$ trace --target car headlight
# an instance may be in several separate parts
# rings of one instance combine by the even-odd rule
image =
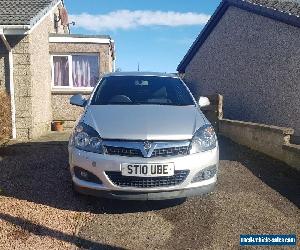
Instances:
[[[217,138],[214,130],[212,126],[210,125],[204,125],[204,126],[200,128],[195,132],[190,145],[190,154],[193,154],[210,150],[216,147],[217,142]]]
[[[76,148],[84,151],[97,153],[102,154],[103,154],[104,150],[103,149],[102,140],[99,135],[97,131],[88,125],[84,123],[79,123],[76,127],[74,132],[73,134],[72,143]]]

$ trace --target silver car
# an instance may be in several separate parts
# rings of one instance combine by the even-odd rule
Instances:
[[[180,198],[211,193],[215,188],[219,163],[219,149],[216,135],[213,128],[201,111],[199,107],[209,105],[209,100],[203,96],[197,103],[182,80],[175,75],[168,74],[136,72],[132,73],[113,73],[104,76],[95,88],[89,99],[85,100],[81,95],[71,97],[70,104],[85,107],[84,113],[79,119],[69,141],[69,161],[74,189],[78,192],[85,194],[109,198],[135,200],[156,200]]]

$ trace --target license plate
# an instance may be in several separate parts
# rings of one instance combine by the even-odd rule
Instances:
[[[131,164],[123,163],[121,167],[122,175],[125,176],[149,177],[172,176],[174,175],[174,165],[173,163],[155,164]]]

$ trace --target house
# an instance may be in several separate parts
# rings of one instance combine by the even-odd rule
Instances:
[[[78,116],[83,110],[72,107],[69,103],[70,96],[79,93],[89,95],[101,75],[114,70],[114,42],[109,36],[77,35],[70,34],[69,23],[67,11],[62,0],[1,0],[0,15],[0,90],[5,91],[10,94],[12,117],[12,137],[18,139],[28,139],[35,138],[50,131],[52,120],[65,121],[65,127],[71,127]]]
[[[223,0],[211,18],[178,66],[178,70],[191,89],[195,96],[206,95],[217,93],[224,95],[224,118],[295,128],[295,141],[300,142],[300,16],[300,3],[292,0]]]

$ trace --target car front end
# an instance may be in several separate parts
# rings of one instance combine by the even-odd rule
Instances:
[[[150,104],[146,105],[94,105],[90,102],[71,135],[69,145],[69,161],[74,189],[79,193],[107,198],[129,200],[157,200],[181,198],[209,194],[215,189],[219,164],[219,149],[216,135],[212,127],[196,105],[189,105],[175,106]]]

